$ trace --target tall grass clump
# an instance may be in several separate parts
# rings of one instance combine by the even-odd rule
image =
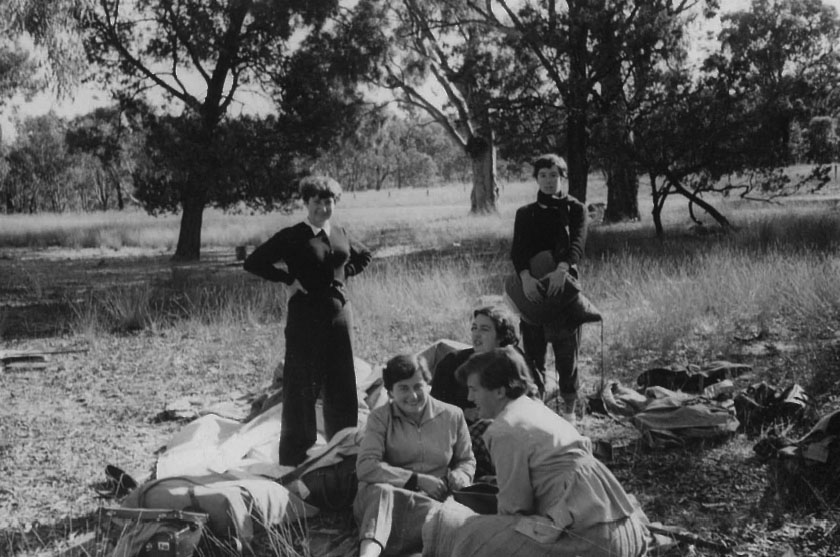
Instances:
[[[70,303],[74,319],[73,330],[92,336],[107,332],[130,332],[145,329],[176,326],[186,323],[223,329],[243,324],[252,324],[273,320],[278,321],[286,304],[285,289],[271,284],[255,281],[248,281],[241,277],[233,276],[211,282],[194,282],[176,278],[171,283],[154,285],[147,283],[90,292],[79,301]]]
[[[762,251],[785,249],[829,253],[840,250],[840,211],[828,211],[811,208],[794,208],[769,214],[764,213],[756,217],[748,216],[737,241],[742,245]]]
[[[244,323],[250,324],[279,320],[286,305],[286,289],[274,284],[243,280],[244,277],[235,277],[218,283],[191,286],[177,293],[173,299],[177,300],[177,305],[183,318],[205,325],[224,328]]]
[[[309,533],[309,524],[304,515],[271,527],[264,524],[262,528],[265,533],[260,554],[273,557],[309,557],[313,555],[308,543]]]
[[[840,261],[838,254],[840,244],[832,231],[840,231],[838,215],[828,215],[815,219],[806,214],[790,214],[775,219],[763,218],[746,223],[735,233],[717,238],[652,240],[643,246],[631,235],[625,243],[614,242],[585,263],[585,284],[605,314],[608,344],[616,357],[623,358],[642,350],[663,354],[679,354],[688,344],[706,351],[705,356],[713,356],[727,348],[738,329],[747,326],[766,335],[781,316],[803,334],[815,332],[836,322],[840,313]]]
[[[155,296],[153,288],[148,283],[100,291],[89,292],[82,300],[71,305],[75,318],[74,329],[92,335],[107,331],[112,332],[131,332],[159,326],[163,323],[160,308],[160,302]]]

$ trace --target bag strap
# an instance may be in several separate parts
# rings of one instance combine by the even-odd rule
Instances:
[[[148,482],[139,488],[138,499],[138,507],[145,508],[145,499],[149,490],[167,481],[178,480],[184,481],[192,484],[195,486],[203,485],[192,478],[185,476],[174,476],[172,477],[162,478],[149,482]],[[189,488],[188,495],[190,496],[191,504],[196,503],[195,493],[194,488]],[[196,508],[198,508],[197,503]]]

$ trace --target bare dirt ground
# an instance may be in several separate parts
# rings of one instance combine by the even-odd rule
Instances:
[[[152,328],[124,334],[86,336],[69,330],[66,324],[73,311],[68,302],[113,285],[146,282],[162,286],[189,281],[210,281],[242,273],[231,252],[208,252],[200,264],[172,266],[164,254],[113,254],[97,251],[78,256],[48,252],[37,254],[0,250],[0,336],[4,350],[66,351],[51,355],[45,368],[0,371],[0,556],[82,554],[97,526],[97,509],[105,503],[90,486],[102,480],[106,464],[116,464],[141,480],[151,472],[156,452],[183,423],[154,420],[168,403],[183,397],[215,401],[258,393],[268,385],[279,355],[280,325],[244,325],[233,330]],[[683,541],[667,555],[840,556],[839,501],[816,498],[812,492],[782,493],[773,463],[759,460],[753,448],[762,436],[739,433],[723,443],[700,443],[689,447],[651,450],[638,443],[639,434],[629,423],[589,414],[580,422],[580,429],[594,439],[608,442],[616,448],[608,465],[641,503],[650,519],[696,534],[695,542]],[[736,381],[739,388],[763,380],[779,385],[800,383],[812,397],[812,415],[785,432],[793,439],[807,430],[818,414],[840,406],[840,388],[836,379],[840,364],[840,337],[832,330],[817,339],[799,339],[798,332],[779,322],[759,338],[733,339],[731,350],[722,358],[750,362],[754,370]],[[311,524],[321,538],[347,539],[352,533],[352,519],[342,515],[326,515]],[[625,372],[638,373],[653,366],[671,365],[650,354],[624,363]],[[588,392],[597,380],[594,363],[589,363]],[[686,346],[683,360],[698,364],[691,346]],[[324,543],[311,551],[323,555]]]

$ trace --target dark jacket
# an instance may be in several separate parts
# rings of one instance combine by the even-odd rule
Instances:
[[[515,214],[514,235],[511,250],[511,257],[517,274],[528,268],[530,259],[539,252],[548,250],[554,253],[556,262],[567,262],[570,266],[578,264],[583,254],[586,237],[586,227],[587,213],[585,205],[573,197],[566,195],[561,198],[560,207],[544,207],[535,202],[519,208]]]
[[[315,236],[307,223],[303,222],[283,229],[257,248],[244,262],[244,269],[269,281],[292,284],[296,278],[310,294],[318,294],[336,286],[342,287],[347,278],[361,272],[371,261],[372,256],[365,246],[351,239],[344,228],[332,224],[329,239],[323,235]],[[286,269],[279,268],[274,265],[279,262],[284,262]]]

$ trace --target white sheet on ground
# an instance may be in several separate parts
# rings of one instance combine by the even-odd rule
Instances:
[[[159,455],[156,467],[156,479],[185,475],[196,476],[214,473],[239,472],[277,478],[291,471],[293,467],[279,465],[278,447],[281,431],[282,404],[277,404],[246,423],[213,414],[207,414],[189,423],[167,442],[165,451]],[[356,357],[355,362],[359,402],[358,429],[363,430],[370,410],[368,405],[376,407],[386,401],[381,397],[370,398],[366,392],[381,376],[381,370]],[[322,450],[327,444],[324,431],[322,406],[320,400],[316,405],[317,439],[315,445],[309,451],[310,456]]]
[[[282,403],[269,408],[247,423],[213,414],[204,415],[186,425],[167,442],[165,450],[158,456],[155,478],[165,478],[177,476],[198,476],[215,473],[243,473],[278,478],[294,469],[279,464],[278,446],[281,432]],[[361,359],[355,358],[355,367],[359,405],[357,428],[354,436],[343,440],[342,445],[355,438],[356,445],[362,433],[370,410],[388,402],[383,388],[367,392],[381,377],[381,366],[373,366]],[[448,353],[466,348],[466,344],[442,338],[419,351],[418,355],[426,359],[431,370]],[[317,442],[308,452],[309,459],[328,448],[324,432],[322,407],[320,401],[316,404]],[[339,456],[353,450],[346,447],[336,451]],[[325,459],[323,465],[329,464],[330,460]]]

